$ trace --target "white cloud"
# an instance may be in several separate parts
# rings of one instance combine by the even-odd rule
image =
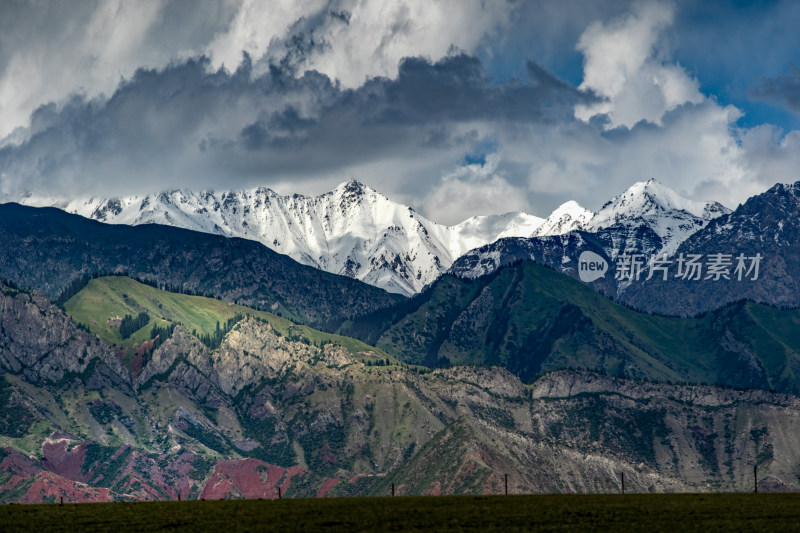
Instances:
[[[506,181],[517,186],[518,194],[527,198],[535,215],[545,217],[556,206],[567,200],[574,200],[591,209],[596,209],[613,196],[622,192],[634,182],[655,178],[684,195],[697,200],[713,199],[734,207],[748,196],[763,191],[767,186],[756,181],[748,146],[741,146],[735,124],[741,112],[733,106],[722,107],[708,100],[700,104],[686,104],[664,114],[661,126],[643,122],[629,130],[625,128],[607,131],[594,125],[578,121],[544,127],[532,125],[516,129],[500,128],[492,134],[497,138],[501,160],[497,165],[497,169],[515,168],[526,172],[526,176],[515,176],[506,171]]]
[[[246,52],[254,59],[259,59],[267,53],[270,43],[275,39],[283,39],[288,36],[291,26],[302,18],[324,13],[329,2],[325,0],[276,0],[268,3],[256,0],[244,0],[238,3],[236,14],[229,26],[217,33],[204,51],[211,59],[215,69],[225,67],[229,70],[235,70],[242,60],[242,53]]]
[[[785,134],[781,129],[771,125],[761,125],[741,133],[741,146],[747,155],[749,163],[757,180],[753,180],[751,187],[756,187],[762,190],[778,182],[792,182],[800,180],[800,131],[795,130]]]
[[[679,65],[670,61],[663,35],[674,21],[674,4],[651,1],[634,3],[630,12],[606,22],[592,22],[581,35],[577,47],[584,55],[584,78],[578,89],[596,94],[605,100],[600,103],[575,105],[575,116],[582,122],[558,125],[546,131],[530,130],[530,143],[504,142],[504,151],[511,158],[531,161],[527,184],[534,197],[549,194],[575,199],[591,208],[637,181],[654,177],[683,194],[696,199],[714,199],[732,206],[765,188],[756,178],[761,171],[753,166],[753,147],[769,145],[757,142],[755,137],[743,143],[736,123],[743,113],[734,106],[723,106],[699,92],[699,84]],[[589,121],[603,115],[605,120]]]
[[[395,76],[402,57],[421,56],[436,60],[445,56],[453,45],[470,53],[508,22],[511,4],[505,1],[449,0],[434,3],[427,0],[278,0],[267,2],[252,0],[196,0],[187,4],[169,0],[130,2],[119,0],[79,0],[67,3],[22,2],[0,7],[0,142],[17,127],[26,127],[31,113],[39,106],[53,101],[60,103],[75,92],[91,97],[112,94],[122,79],[129,79],[138,68],[162,68],[171,62],[203,54],[210,56],[212,68],[237,69],[245,51],[263,67],[285,54],[296,32],[303,32],[316,43],[295,60],[301,72],[314,68],[349,87],[358,87],[370,76]]]
[[[424,202],[424,212],[437,222],[450,225],[457,224],[470,216],[495,214],[516,211],[530,211],[530,205],[524,195],[519,194],[518,188],[509,183],[497,170],[499,158],[495,153],[487,156],[485,165],[474,164],[461,167],[443,178],[439,186],[428,195]]]
[[[191,9],[183,9],[168,0],[133,2],[118,0],[78,0],[69,2],[26,2],[0,3],[0,140],[17,128],[27,126],[33,110],[52,101],[60,103],[76,92],[92,97],[111,94],[123,78],[129,78],[140,67],[163,67],[175,59],[198,54],[221,25],[226,25],[230,14],[215,0],[198,0],[191,3]]]
[[[665,113],[686,102],[699,103],[704,99],[698,88],[698,82],[692,78],[678,65],[669,64],[662,48],[657,46],[664,30],[672,24],[674,17],[674,5],[658,2],[636,3],[631,12],[608,23],[597,21],[589,25],[580,38],[576,48],[584,54],[584,79],[578,89],[592,92],[604,98],[604,103],[576,106],[576,116],[585,122],[598,114],[606,114],[609,119],[608,127],[626,126],[630,128],[643,119],[658,125]]]
[[[7,163],[0,171],[0,196],[12,196],[22,187],[62,194],[140,192],[166,187],[219,188],[266,185],[285,192],[320,193],[351,175],[420,210],[438,222],[454,223],[473,215],[525,209],[543,217],[564,200],[574,199],[593,209],[634,182],[653,177],[695,199],[715,199],[731,206],[779,181],[800,179],[800,132],[785,133],[769,125],[743,131],[736,124],[742,112],[701,94],[697,81],[669,57],[668,39],[676,12],[672,4],[660,2],[634,3],[627,14],[586,9],[602,18],[583,30],[577,48],[585,57],[581,90],[605,98],[601,103],[572,107],[581,95],[535,63],[530,79],[504,84],[492,81],[473,57],[437,66],[406,61],[404,79],[361,82],[372,76],[396,77],[401,57],[424,56],[435,62],[454,45],[470,53],[488,49],[507,38],[504,29],[529,24],[509,19],[521,10],[517,2],[454,1],[278,0],[271,2],[215,0],[192,0],[190,9],[176,1],[134,2],[88,0],[46,6],[20,3],[29,12],[17,19],[0,1],[0,154]],[[292,51],[289,63],[300,70],[316,69],[339,81],[338,87],[317,76],[301,78],[261,76],[266,65]],[[460,166],[466,153],[480,152],[481,139],[493,139],[486,165]],[[255,67],[239,77],[232,72],[242,62],[242,50],[253,58]],[[210,65],[190,69],[184,58],[208,54]],[[34,124],[26,129],[33,111],[51,99],[59,103],[34,114]],[[68,96],[75,91],[87,95],[77,107]],[[64,124],[28,143],[59,120]],[[30,34],[48,36],[20,46]],[[139,66],[157,69],[134,77]],[[570,7],[588,20],[578,2]],[[121,91],[109,104],[103,96]],[[223,64],[230,74],[214,72]]]
[[[446,0],[435,2],[427,0],[405,0],[389,2],[366,0],[347,0],[339,3],[339,8],[352,13],[348,24],[331,24],[324,27],[320,37],[332,45],[312,57],[306,66],[327,74],[347,87],[359,87],[368,77],[379,76],[395,77],[399,62],[403,57],[423,56],[435,61],[445,56],[452,46],[472,53],[488,35],[495,33],[508,22],[509,5],[506,1],[486,2],[479,0]]]
[[[294,37],[305,41],[305,47],[299,57],[292,58],[300,72],[314,70],[321,72],[348,88],[358,87],[371,77],[380,76],[395,78],[400,60],[406,57],[422,56],[435,61],[445,56],[454,47],[471,53],[491,35],[497,34],[501,28],[509,24],[510,3],[505,0],[487,3],[480,0],[445,0],[434,2],[426,0],[398,0],[391,2],[376,0],[285,0],[270,3],[269,10],[262,1],[246,0],[240,5],[234,21],[227,30],[217,35],[206,49],[215,67],[237,68],[244,50],[264,66],[293,52]]]

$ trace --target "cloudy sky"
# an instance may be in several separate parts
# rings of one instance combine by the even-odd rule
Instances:
[[[252,0],[52,1],[0,0],[0,199],[122,195],[178,188],[225,190],[266,185],[282,193],[319,194],[353,177],[441,222],[450,224],[472,215],[523,210],[542,216],[571,198],[592,209],[635,182],[653,177],[692,199],[715,199],[731,207],[776,183],[800,180],[800,7],[795,1],[483,0]]]

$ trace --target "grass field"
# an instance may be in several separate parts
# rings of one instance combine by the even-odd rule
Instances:
[[[676,495],[583,495],[471,496],[273,500],[82,504],[8,505],[0,506],[0,531],[155,531],[165,529],[176,531],[402,531],[425,530],[488,531],[645,531],[649,533],[695,531],[798,531],[800,527],[800,494],[680,494]]]
[[[148,340],[154,324],[164,326],[172,323],[184,325],[189,331],[196,330],[198,334],[212,334],[218,326],[238,314],[251,316],[268,322],[276,331],[285,336],[301,336],[313,343],[329,342],[340,345],[352,353],[373,349],[360,341],[347,337],[321,332],[305,326],[296,325],[286,319],[272,313],[260,311],[211,298],[167,292],[138,282],[128,277],[111,276],[92,279],[85,288],[68,300],[64,306],[65,310],[74,320],[87,326],[89,330],[107,343],[127,348]],[[118,328],[109,325],[108,320],[113,317],[135,316],[142,311],[147,311],[151,318],[149,323],[125,340],[121,338]]]

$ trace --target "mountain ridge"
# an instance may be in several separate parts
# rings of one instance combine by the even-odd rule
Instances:
[[[345,324],[340,332],[357,337],[410,363],[437,366],[456,364],[501,365],[528,383],[542,373],[563,368],[584,368],[622,377],[693,383],[705,383],[800,393],[800,339],[795,329],[800,323],[800,313],[742,301],[691,319],[649,315],[618,305],[579,281],[547,267],[525,260],[476,279],[462,279],[446,274],[423,293],[396,306]]]
[[[36,208],[13,204],[0,204],[0,240],[6,245],[0,248],[0,278],[9,280],[19,287],[39,290],[53,301],[71,284],[85,275],[121,273],[152,281],[162,286],[178,287],[181,291],[212,296],[256,308],[276,312],[298,321],[319,325],[336,324],[346,318],[392,304],[402,298],[354,279],[331,274],[303,265],[252,240],[225,237],[168,226],[149,224],[137,226],[105,224],[54,208]]]

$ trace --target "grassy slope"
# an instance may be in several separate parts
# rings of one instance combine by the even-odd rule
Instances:
[[[684,319],[647,315],[618,305],[573,279],[533,263],[525,262],[476,281],[467,281],[445,276],[428,293],[422,294],[410,313],[395,320],[377,339],[376,345],[411,362],[434,364],[442,356],[455,363],[503,364],[525,379],[533,379],[539,372],[566,367],[601,368],[613,374],[626,373],[652,379],[766,387],[791,392],[800,391],[800,311],[786,311],[751,303],[736,304],[695,319]],[[748,361],[724,348],[732,343],[742,345],[758,362]],[[767,381],[759,382],[747,365],[761,365],[766,373]]]
[[[94,279],[82,290],[64,304],[65,311],[76,321],[85,325],[107,343],[127,348],[148,340],[154,324],[164,325],[174,323],[182,325],[191,331],[196,329],[198,334],[214,332],[218,322],[222,325],[237,314],[249,315],[267,322],[280,334],[286,336],[303,336],[313,343],[330,342],[343,346],[352,353],[374,349],[360,341],[347,337],[321,332],[306,326],[296,325],[286,319],[273,314],[210,298],[172,293],[154,288],[126,277],[112,276]],[[128,314],[134,317],[142,311],[147,311],[151,318],[150,322],[127,339],[121,339],[118,329],[108,324],[108,319],[115,316],[122,317]]]

